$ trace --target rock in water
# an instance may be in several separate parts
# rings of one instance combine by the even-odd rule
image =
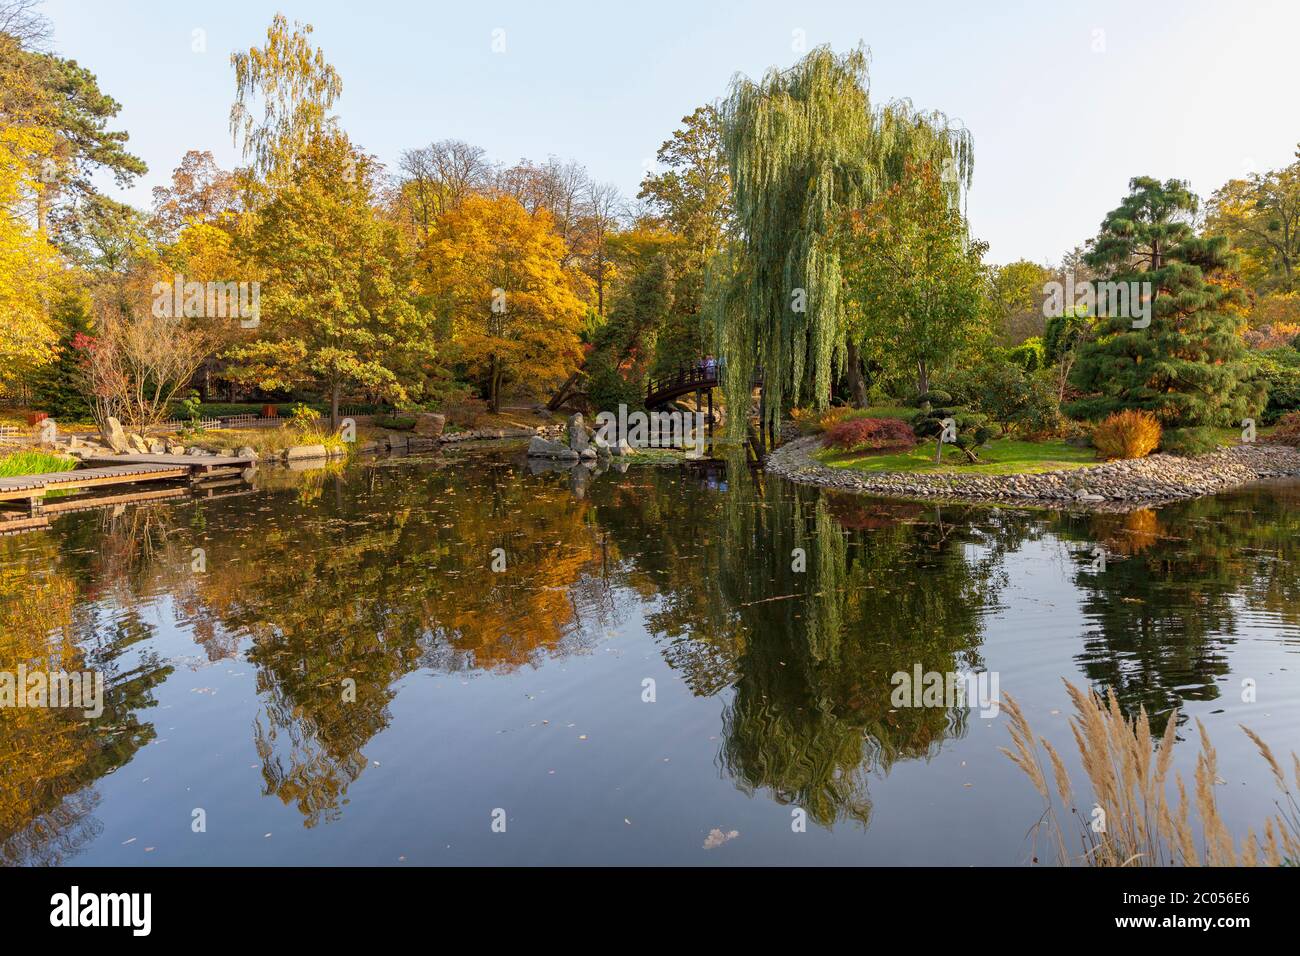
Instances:
[[[569,448],[574,452],[579,454],[589,447],[589,440],[582,413],[576,413],[568,420],[567,433]]]
[[[579,457],[578,453],[558,442],[553,442],[539,436],[534,436],[529,443],[527,455],[534,458],[544,458],[570,460],[575,460]]]

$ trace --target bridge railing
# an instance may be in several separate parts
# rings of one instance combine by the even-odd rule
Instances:
[[[695,364],[682,367],[676,371],[647,381],[646,395],[647,399],[658,394],[670,391],[688,391],[693,388],[709,388],[721,386],[725,380],[724,366],[717,362]],[[763,371],[761,367],[755,369],[751,385],[756,387],[763,385]]]
[[[648,380],[646,393],[648,397],[664,391],[697,387],[703,388],[717,386],[720,380],[719,369],[716,363],[708,365],[701,364],[683,367],[672,373]]]

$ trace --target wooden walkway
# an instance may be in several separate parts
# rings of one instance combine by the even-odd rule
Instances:
[[[256,468],[256,458],[233,456],[184,456],[170,455],[124,456],[106,455],[87,459],[91,467],[65,471],[0,479],[0,502],[22,500],[29,501],[32,517],[48,511],[71,510],[72,504],[45,505],[43,500],[48,493],[80,490],[108,485],[130,484],[177,479],[187,479],[192,482],[232,476],[246,476],[246,471]]]
[[[156,455],[119,455],[105,454],[85,458],[86,463],[110,465],[161,465],[178,467],[205,472],[220,468],[238,468],[255,467],[257,462],[256,457],[224,456],[211,455],[197,456],[160,454]]]
[[[0,479],[0,500],[30,499],[42,497],[50,490],[72,490],[105,485],[188,477],[191,469],[174,466],[163,466],[155,464],[141,464],[96,468],[92,468]]]

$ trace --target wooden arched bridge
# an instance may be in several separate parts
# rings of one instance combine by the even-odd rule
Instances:
[[[681,367],[675,371],[648,381],[645,404],[648,409],[658,408],[681,396],[695,392],[703,392],[723,385],[723,368],[718,362],[705,361]],[[763,388],[763,370],[757,369],[750,387]]]
[[[714,420],[713,389],[722,386],[726,367],[714,360],[705,360],[689,365],[683,366],[673,372],[648,380],[645,401],[646,408],[651,410],[663,407],[679,397],[693,393],[697,395],[697,408],[707,409],[707,421],[711,442]],[[756,437],[750,428],[750,443],[756,455],[760,456],[766,437],[768,446],[774,443],[775,435],[766,435],[762,423],[766,418],[766,393],[762,367],[754,371],[750,387],[760,389],[759,431]]]

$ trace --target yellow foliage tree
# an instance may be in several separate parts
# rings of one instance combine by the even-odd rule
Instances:
[[[511,383],[535,391],[555,386],[574,370],[581,356],[580,332],[586,310],[574,291],[575,281],[563,266],[567,250],[563,239],[554,233],[551,215],[542,209],[531,216],[518,201],[508,196],[488,197],[474,195],[435,220],[420,256],[420,283],[451,322],[457,355],[481,378],[492,410],[499,411],[503,384]]]
[[[50,318],[48,306],[58,275],[58,255],[44,233],[35,229],[25,211],[43,187],[32,170],[41,168],[41,157],[47,157],[53,144],[50,131],[14,124],[0,123],[0,313],[6,318],[0,325],[0,391],[29,379],[31,372],[53,360],[59,331]]]

